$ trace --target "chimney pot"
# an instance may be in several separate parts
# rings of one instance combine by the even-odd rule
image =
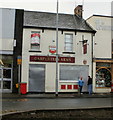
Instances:
[[[74,15],[76,15],[82,18],[83,6],[82,5],[78,5],[74,10]]]

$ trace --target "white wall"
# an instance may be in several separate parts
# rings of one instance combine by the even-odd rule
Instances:
[[[1,8],[0,9],[0,44],[1,42],[0,46],[0,50],[11,50],[12,51],[13,50],[13,46],[14,34],[15,20],[15,9]]]
[[[29,64],[46,64],[46,68],[45,83],[45,92],[55,92],[55,88],[56,72],[56,63],[36,62],[30,62],[29,60],[29,56],[32,55],[41,55],[45,56],[49,55],[49,46],[51,45],[55,45],[56,47],[56,42],[53,42],[53,40],[56,41],[56,31],[54,30],[44,30],[44,32],[43,33],[41,29],[32,29],[28,28],[30,29],[24,29],[23,32],[23,43],[22,60],[22,82],[27,82],[29,88],[29,82],[28,84],[29,76]],[[74,65],[84,65],[83,62],[85,59],[87,62],[86,66],[87,65],[89,65],[89,75],[91,75],[91,59],[92,61],[91,54],[91,49],[92,51],[91,44],[92,44],[91,39],[92,38],[91,33],[77,32],[76,36],[74,32],[63,31],[63,35],[60,30],[58,33],[59,37],[58,36],[59,44],[58,53],[61,55],[67,57],[65,56],[75,57],[75,63],[59,63],[59,65],[63,64]],[[40,42],[41,50],[40,48],[41,53],[37,52],[29,52],[30,48],[30,43],[31,31],[40,31],[40,34],[41,38]],[[65,33],[69,33],[73,34],[73,52],[75,52],[75,54],[63,54],[64,50],[64,41]],[[83,50],[82,43],[80,42],[78,42],[82,40],[82,35],[84,35],[84,38],[88,40],[88,50],[87,54],[83,54]],[[61,84],[63,83],[58,83]]]
[[[110,30],[111,26],[111,19],[112,18],[108,17],[93,16],[86,21],[97,31],[95,35],[94,42],[95,42],[94,49],[94,57],[97,58],[111,58],[111,28]]]
[[[106,58],[111,59],[111,48],[112,50],[111,45],[112,45],[111,42],[112,38],[111,37],[111,19],[110,17],[100,16],[94,16],[90,17],[87,21],[90,25],[90,26],[97,31],[94,38],[94,58]],[[111,92],[111,88],[96,88],[96,80],[95,82],[96,78],[96,62],[94,62],[93,65],[93,92],[100,93],[107,92]]]
[[[0,39],[0,44],[1,42],[0,46],[0,50],[9,51],[13,51],[13,40],[15,39]]]

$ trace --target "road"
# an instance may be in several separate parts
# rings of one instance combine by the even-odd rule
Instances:
[[[99,108],[110,107],[112,106],[113,108],[112,104],[113,98],[43,98],[45,99],[41,98],[27,98],[17,99],[13,99],[9,98],[11,99],[3,99],[2,102],[2,109],[3,113],[15,112],[20,111],[18,112],[23,111],[40,110],[57,109],[73,109],[90,108]]]

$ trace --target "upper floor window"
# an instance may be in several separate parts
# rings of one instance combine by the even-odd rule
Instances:
[[[73,34],[65,34],[65,51],[68,52],[72,52],[73,50]]]
[[[40,32],[36,31],[32,31],[31,34],[31,49],[34,50],[40,50]]]

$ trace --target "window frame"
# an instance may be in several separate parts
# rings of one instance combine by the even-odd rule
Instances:
[[[64,50],[65,52],[73,52],[73,34],[72,33],[65,33],[65,38],[64,38]],[[66,38],[67,35],[70,35],[71,36],[71,39],[68,38],[68,39]],[[68,46],[69,44],[70,46]],[[68,40],[69,39],[69,40]],[[70,41],[69,41],[70,40]],[[66,46],[67,45],[67,46]]]

